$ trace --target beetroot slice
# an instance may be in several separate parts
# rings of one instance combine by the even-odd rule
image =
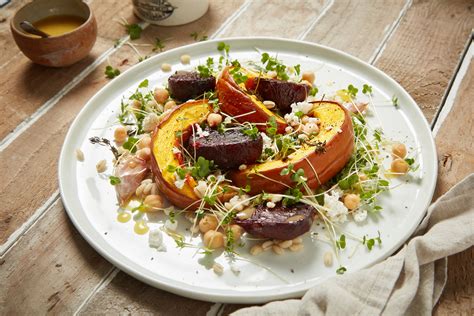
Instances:
[[[259,133],[255,139],[244,134],[239,130],[231,130],[221,133],[216,130],[209,128],[205,130],[210,135],[199,137],[196,135],[191,135],[187,148],[190,154],[197,157],[202,156],[208,160],[212,160],[219,168],[228,170],[237,168],[243,164],[253,164],[261,156],[263,145],[263,139]]]
[[[291,240],[309,231],[313,222],[313,216],[316,211],[314,207],[301,203],[289,206],[284,206],[280,203],[273,208],[269,208],[262,204],[257,206],[255,211],[249,219],[243,220],[234,220],[235,223],[243,227],[246,232],[260,238],[268,238],[282,240]]]
[[[297,102],[301,102],[305,100],[309,92],[309,86],[305,84],[301,84],[293,82],[274,79],[262,78],[255,78],[250,82],[246,83],[247,88],[251,90],[255,90],[255,93],[260,96],[264,100],[269,100],[274,102],[281,113],[286,114],[291,112],[290,104]]]
[[[196,98],[202,96],[206,92],[215,90],[216,81],[215,77],[211,76],[206,78],[201,77],[198,72],[182,71],[178,71],[169,77],[168,82],[168,88],[171,96],[176,100],[184,102],[190,99]]]

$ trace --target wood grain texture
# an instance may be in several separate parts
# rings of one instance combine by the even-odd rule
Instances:
[[[80,311],[80,315],[113,314],[166,315],[205,315],[213,304],[211,303],[193,300],[172,294],[149,286],[121,272],[103,289],[94,296],[89,303]]]
[[[34,64],[20,52],[11,35],[9,27],[10,20],[16,10],[28,1],[13,1],[4,8],[9,13],[5,17],[5,21],[0,23],[0,68],[2,68],[2,75],[0,79],[0,140],[7,135],[21,122],[29,117],[88,66],[93,63],[95,59],[107,50],[113,47],[115,39],[126,36],[125,28],[120,24],[122,16],[132,23],[137,21],[133,14],[131,1],[106,0],[104,1],[91,1],[90,4],[98,22],[98,36],[96,44],[90,54],[83,60],[71,66],[59,69],[46,67]]]
[[[2,282],[0,289],[0,315],[27,315],[53,313],[51,314],[72,314],[79,306],[89,293],[92,288],[109,272],[112,266],[89,246],[72,225],[63,209],[61,201],[57,200],[44,217],[39,220],[32,230],[28,231],[13,249],[0,259],[0,278]]]
[[[455,99],[455,103],[448,116],[441,126],[436,138],[436,142],[439,158],[439,170],[437,188],[434,196],[438,197],[443,194],[462,179],[474,171],[474,150],[472,143],[474,136],[474,108],[471,103],[474,98],[474,61],[472,61],[464,77]],[[474,247],[448,258],[448,280],[444,291],[437,306],[436,315],[451,315],[456,314],[471,315],[474,308],[473,302],[474,286],[472,277],[474,273]]]
[[[380,45],[390,28],[397,20],[405,4],[404,1],[395,1],[387,0],[370,2],[370,6],[366,1],[342,0],[337,0],[318,22],[313,29],[308,32],[304,40],[332,47],[353,55],[365,61],[369,61]]]
[[[77,86],[62,98],[47,114],[42,117],[20,136],[13,143],[0,153],[0,171],[3,180],[0,184],[0,198],[5,201],[4,208],[0,209],[0,244],[5,243],[9,236],[25,222],[33,214],[35,210],[45,202],[57,188],[57,162],[61,146],[68,128],[74,118],[90,97],[108,82],[103,73],[107,63],[102,63]],[[227,14],[222,14],[217,18],[217,10],[210,11],[209,15],[214,15],[212,19],[201,19],[192,23],[187,26],[188,30],[192,29],[201,30],[207,29],[210,34],[216,31],[220,25],[239,5],[242,1],[231,1],[227,3],[227,10],[221,5],[217,6],[221,12],[226,10]],[[110,56],[110,62],[122,71],[136,63],[136,53],[128,46],[123,46],[119,51]],[[168,42],[168,48],[192,42],[193,40],[188,34],[182,37],[182,27],[172,27],[168,33],[172,38],[176,38],[176,44],[171,38]],[[32,188],[23,194],[22,199],[7,199],[8,196],[13,196],[17,187],[26,187]],[[27,103],[33,95],[22,93],[23,103]],[[18,77],[12,84],[12,88],[21,83]],[[156,30],[151,30],[149,34],[153,35]],[[209,21],[215,21],[212,26]],[[0,101],[4,97],[0,95]],[[144,35],[148,34],[146,29]]]
[[[376,62],[376,66],[391,76],[405,88],[420,106],[427,120],[431,122],[441,103],[442,99],[450,81],[455,74],[457,66],[465,46],[469,40],[474,24],[474,1],[457,0],[447,1],[421,1],[415,0],[409,9],[395,32],[388,42],[380,57]]]
[[[313,20],[317,18],[324,7],[330,1],[324,0],[315,0],[311,1],[307,0],[281,1],[263,0],[252,1],[246,11],[227,28],[221,37],[250,36],[266,36],[292,38],[296,38],[308,28]]]

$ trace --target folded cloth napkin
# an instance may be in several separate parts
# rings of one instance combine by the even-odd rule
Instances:
[[[330,278],[307,292],[301,300],[289,300],[273,302],[260,307],[253,307],[241,309],[232,314],[236,316],[247,315],[369,315],[429,315],[440,296],[447,280],[447,257],[464,250],[474,245],[474,172],[454,187],[430,206],[426,216],[408,243],[394,255],[371,267],[354,273]]]

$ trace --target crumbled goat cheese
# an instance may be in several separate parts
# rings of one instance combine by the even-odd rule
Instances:
[[[272,139],[266,134],[262,132],[259,134],[261,134],[263,142],[263,150],[265,150],[267,148],[271,148],[273,143]]]
[[[271,194],[269,197],[269,200],[274,203],[277,203],[281,201],[282,200],[282,196],[275,195]]]
[[[245,195],[238,196],[238,195],[233,197],[227,202],[224,205],[226,209],[230,210],[232,209],[236,211],[242,211],[244,208],[245,207],[249,205],[250,201],[248,201],[249,196],[244,194]]]
[[[176,180],[175,179],[174,184],[178,189],[182,189],[184,186],[186,179],[187,178],[181,179],[179,176],[175,171],[174,175]]]
[[[173,222],[170,220],[166,220],[164,225],[166,229],[172,231],[176,231],[178,224],[177,220],[174,220]]]
[[[296,113],[290,112],[292,113],[285,114],[284,118],[288,124],[290,124],[292,126],[296,126],[300,124],[300,119],[299,117],[294,114]]]
[[[181,150],[179,148],[175,147],[172,148],[172,152],[173,154],[177,154],[181,153]]]
[[[273,208],[277,205],[273,202],[270,201],[266,203],[266,206],[269,208]]]
[[[159,116],[155,113],[150,113],[144,118],[143,123],[143,130],[146,132],[152,132],[160,121]]]
[[[203,131],[201,127],[197,124],[195,125],[196,131],[196,135],[199,137],[205,137],[209,136],[209,132],[207,131]]]
[[[367,216],[367,211],[365,210],[360,210],[360,209],[352,213],[352,215],[354,219],[355,222],[362,222],[366,220]]]
[[[154,229],[149,232],[148,241],[149,245],[151,248],[155,248],[159,251],[166,251],[166,247],[163,243],[163,237],[162,232],[158,229]]]
[[[196,186],[195,188],[194,186],[194,191],[199,198],[203,198],[207,190],[207,183],[204,181],[200,180]]]
[[[327,211],[327,215],[332,221],[342,223],[346,221],[347,219],[348,210],[346,206],[340,201],[339,200],[339,196],[335,195],[324,194],[324,203],[325,201],[324,207],[328,209]]]
[[[301,112],[304,114],[305,114],[309,113],[312,109],[313,108],[313,104],[308,102],[302,101],[304,102],[298,102],[291,104],[292,112],[294,113]]]

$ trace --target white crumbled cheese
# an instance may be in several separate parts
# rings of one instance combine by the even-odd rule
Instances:
[[[166,229],[172,231],[176,231],[178,225],[178,221],[176,220],[173,221],[173,222],[169,220],[166,220],[164,225]]]
[[[174,182],[175,185],[178,189],[182,189],[184,186],[186,179],[181,179],[177,173],[175,171],[174,175],[176,180]]]
[[[160,121],[159,117],[157,114],[152,112],[153,113],[150,113],[144,118],[143,123],[143,130],[146,132],[152,132]]]
[[[206,192],[208,187],[206,182],[201,180],[200,180],[196,186],[195,188],[194,186],[194,191],[199,198],[203,198]]]
[[[289,134],[293,132],[293,128],[291,126],[287,126],[285,129],[285,131],[288,135]]]
[[[367,211],[365,210],[360,210],[360,209],[352,213],[352,215],[354,219],[355,222],[362,222],[366,220],[367,216]]]
[[[172,148],[172,152],[173,154],[177,154],[181,153],[181,150],[179,148],[175,147]]]
[[[309,113],[312,109],[313,108],[313,104],[308,102],[302,101],[304,102],[298,102],[291,104],[292,112],[294,113],[301,112],[304,114],[305,114]]]
[[[230,268],[232,272],[236,275],[240,274],[241,271],[240,270],[237,266],[233,265],[232,264]]]
[[[162,232],[158,229],[154,229],[149,232],[148,239],[149,247],[157,249],[159,251],[166,251],[166,247],[163,243],[163,236]]]
[[[271,194],[269,197],[269,200],[274,203],[277,203],[281,201],[282,200],[282,196],[276,195]]]
[[[241,164],[243,165],[240,165],[238,169],[241,171],[242,171],[246,169],[247,169],[247,165],[245,164]]]
[[[272,139],[266,134],[262,132],[259,134],[261,134],[263,142],[263,150],[265,150],[267,148],[271,148],[273,143]]]
[[[277,205],[273,202],[270,201],[266,203],[266,206],[269,208],[273,208]]]
[[[344,223],[347,219],[348,210],[346,206],[340,201],[338,195],[334,195],[324,194],[324,203],[325,201],[324,207],[328,209],[327,211],[327,215],[331,220],[335,222]]]
[[[285,114],[284,118],[286,122],[292,126],[296,126],[300,124],[300,118],[292,112],[291,113]]]
[[[249,197],[249,196],[244,194],[244,195],[239,196],[237,195],[233,197],[227,202],[224,205],[226,209],[230,210],[232,209],[236,211],[242,211],[244,208],[245,207],[249,205],[250,201],[246,201]]]
[[[199,137],[205,137],[209,136],[209,132],[207,131],[203,131],[201,127],[197,124],[195,125],[196,131],[196,135]]]

